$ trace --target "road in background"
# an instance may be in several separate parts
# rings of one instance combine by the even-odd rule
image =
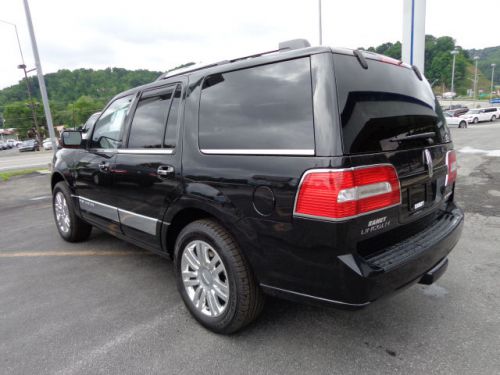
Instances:
[[[25,152],[19,152],[19,150],[15,148],[12,149],[0,151],[0,172],[10,170],[22,169],[41,168],[47,168],[49,163],[52,161],[53,151],[46,151],[41,148],[41,151]]]
[[[416,285],[359,311],[353,312],[307,306],[269,298],[260,318],[244,331],[231,336],[216,335],[204,329],[190,317],[177,292],[171,262],[96,230],[87,243],[69,244],[60,239],[53,222],[48,176],[36,175],[15,178],[0,184],[0,227],[2,231],[0,250],[0,372],[8,374],[86,374],[93,373],[128,374],[354,374],[497,374],[500,367],[500,250],[500,159],[493,150],[500,150],[500,122],[451,130],[458,153],[459,170],[457,199],[466,211],[466,221],[462,238],[452,253],[448,270],[437,283],[429,287]]]

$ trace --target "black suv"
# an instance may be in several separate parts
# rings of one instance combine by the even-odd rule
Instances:
[[[300,41],[281,44],[279,50],[160,76],[155,82],[118,94],[101,113],[90,136],[82,140],[81,132],[63,132],[61,149],[55,156],[51,183],[55,219],[60,236],[71,242],[86,240],[94,226],[120,238],[174,259],[178,289],[188,309],[201,324],[215,332],[232,333],[255,319],[262,308],[264,294],[346,308],[359,308],[415,282],[430,284],[446,270],[448,254],[460,238],[464,215],[454,202],[454,187],[457,174],[456,156],[445,120],[429,85],[417,68],[386,57],[364,51],[318,47],[296,48]]]

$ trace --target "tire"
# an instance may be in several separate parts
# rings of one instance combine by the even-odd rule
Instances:
[[[473,119],[473,123],[476,124],[479,122],[478,118],[477,117]]]
[[[465,121],[461,121],[459,124],[459,128],[467,128],[467,122]]]
[[[263,307],[264,297],[254,277],[250,267],[233,237],[219,224],[213,220],[205,219],[190,223],[181,232],[176,241],[174,257],[177,285],[182,298],[187,308],[196,320],[202,325],[213,332],[227,334],[233,333],[247,325],[257,318]]]
[[[496,116],[494,115],[492,116],[490,121],[492,122],[496,120]]]
[[[91,235],[92,226],[84,221],[76,215],[73,201],[71,198],[71,194],[65,182],[58,182],[53,189],[53,210],[54,218],[58,232],[63,239],[69,242],[80,242],[86,240]]]

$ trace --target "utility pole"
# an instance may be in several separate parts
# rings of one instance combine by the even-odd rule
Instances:
[[[23,69],[24,73],[27,89],[30,105],[31,110],[34,124],[34,128],[36,129],[36,137],[38,142],[41,147],[42,143],[42,142],[40,130],[38,124],[35,105],[32,94],[31,85],[30,85],[27,73],[32,71],[36,69],[32,69],[28,71],[26,70],[26,66],[23,61],[23,64],[17,66],[18,69]]]
[[[454,85],[455,67],[456,55],[460,52],[456,49],[450,52],[451,53],[453,57],[452,70],[451,87],[451,92],[455,93],[454,89]]]
[[[24,63],[24,58],[22,50],[18,33],[16,24],[4,20],[0,20],[0,22],[13,26],[15,30],[17,41],[17,42],[21,57],[21,61],[23,65]]]
[[[36,130],[37,134],[37,139],[40,145],[41,145],[40,131],[38,125],[36,117],[36,112],[33,99],[32,97],[32,93],[30,85],[28,78],[27,73],[33,70],[27,71],[21,46],[18,32],[16,24],[4,20],[0,20],[0,22],[13,26],[15,31],[18,46],[21,58],[21,64],[16,67],[19,69],[23,69],[26,82],[27,90],[31,108],[34,126]]]
[[[319,22],[319,45],[322,45],[322,1],[320,0],[318,0]]]
[[[33,26],[29,7],[28,0],[23,0],[31,41],[35,62],[41,94],[47,123],[47,127],[49,132],[52,143],[52,147],[54,154],[57,150],[57,144],[55,136],[49,102],[40,60]]]
[[[474,84],[474,88],[473,99],[475,102],[477,95],[477,76],[478,64],[479,56],[474,56],[475,63],[475,67]]]
[[[494,78],[494,72],[496,65],[497,64],[493,63],[491,64],[492,70],[491,80],[490,97],[490,103],[493,97]]]

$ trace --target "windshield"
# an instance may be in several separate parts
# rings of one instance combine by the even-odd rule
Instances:
[[[471,110],[466,113],[468,114],[478,114],[479,112],[479,110]]]

